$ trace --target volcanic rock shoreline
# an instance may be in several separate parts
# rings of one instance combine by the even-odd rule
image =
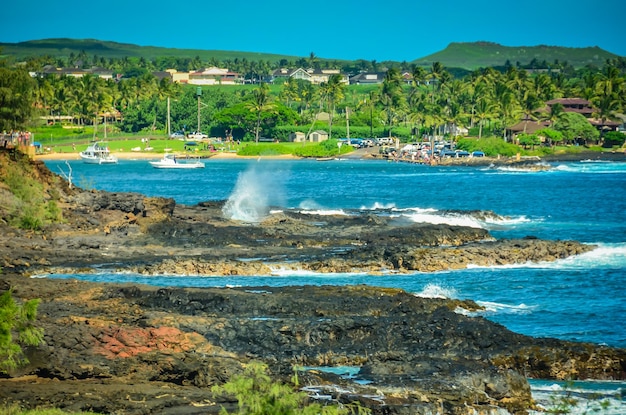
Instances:
[[[554,379],[626,379],[626,350],[550,339],[537,339],[517,334],[474,314],[481,308],[470,300],[422,299],[401,290],[361,286],[335,287],[160,288],[130,284],[100,284],[64,279],[29,278],[38,274],[90,272],[103,268],[147,274],[248,275],[270,275],[276,268],[334,272],[400,273],[465,268],[468,264],[491,265],[555,260],[594,249],[574,241],[547,241],[531,237],[515,240],[495,240],[486,230],[464,227],[408,223],[390,215],[316,216],[290,210],[268,216],[265,221],[252,225],[229,220],[222,213],[223,202],[206,202],[193,206],[177,205],[173,200],[126,193],[111,193],[73,188],[41,163],[26,161],[16,153],[0,152],[0,174],[17,165],[44,185],[45,198],[57,200],[65,221],[36,232],[21,231],[0,220],[0,292],[10,288],[18,300],[41,298],[37,325],[45,330],[44,344],[26,350],[30,364],[0,378],[0,402],[17,403],[28,408],[54,406],[69,410],[91,410],[104,413],[147,414],[217,414],[222,406],[236,408],[236,403],[210,393],[211,386],[224,383],[254,359],[267,363],[275,379],[288,381],[295,367],[352,366],[361,368],[357,379],[340,377],[317,370],[302,371],[300,381],[311,394],[344,403],[358,401],[376,414],[469,413],[475,410],[496,414],[500,407],[512,413],[525,413],[533,405],[526,377]],[[3,183],[0,190],[3,200],[12,198]]]

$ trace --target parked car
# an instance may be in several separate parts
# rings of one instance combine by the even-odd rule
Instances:
[[[170,138],[173,139],[185,139],[185,135],[183,131],[178,131],[171,134],[170,133]]]
[[[395,144],[395,140],[393,138],[389,137],[380,137],[382,138],[377,138],[376,141],[377,145],[381,146],[386,145],[391,145]]]
[[[349,144],[350,145],[356,149],[360,148],[363,146],[363,142],[362,139],[361,139],[355,138],[357,139],[350,139]]]
[[[204,133],[198,131],[194,131],[188,135],[188,138],[193,139],[207,139],[208,137],[208,135]]]
[[[443,158],[444,157],[456,157],[457,155],[457,153],[455,151],[447,149],[443,149],[439,151],[439,156]]]

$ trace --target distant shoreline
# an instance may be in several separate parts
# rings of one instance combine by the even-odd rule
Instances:
[[[561,161],[575,161],[594,160],[617,161],[626,161],[626,152],[607,152],[586,151],[578,153],[567,153],[552,155],[547,155],[534,160],[523,158],[518,162],[544,161],[548,162]],[[203,158],[222,159],[260,159],[283,160],[297,160],[302,158],[291,154],[266,156],[241,156],[231,152],[217,152]],[[497,163],[509,163],[516,159],[504,157],[499,159],[486,157],[473,159],[463,158],[456,159],[451,158],[437,165],[464,164],[482,164],[494,162]],[[158,159],[162,158],[164,153],[138,152],[113,152],[112,154],[119,159],[126,160],[141,160]],[[79,152],[68,152],[66,153],[35,154],[34,160],[80,160]],[[372,157],[371,154],[364,154],[360,156],[352,155],[347,155],[347,158],[358,159],[368,159],[383,160],[383,158],[377,157]],[[397,161],[412,161],[410,160],[400,159]],[[204,156],[196,156],[202,158]]]
[[[260,157],[264,159],[299,159],[301,158],[291,155],[265,156],[240,156],[235,153],[227,152],[216,152],[207,156],[197,155],[189,156],[192,158],[233,159],[256,159]],[[126,160],[140,160],[161,159],[165,153],[135,152],[112,152],[111,154],[119,159]],[[80,160],[79,152],[68,152],[66,153],[59,153],[37,154],[34,157],[35,160]],[[180,158],[184,157],[183,153]]]

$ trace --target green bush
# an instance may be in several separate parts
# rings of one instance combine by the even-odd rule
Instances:
[[[457,143],[457,148],[463,150],[470,152],[477,151],[483,151],[485,155],[490,157],[503,156],[510,157],[515,155],[521,151],[520,147],[511,143],[507,143],[499,137],[488,137],[479,139],[473,138],[466,138],[460,139]]]
[[[287,145],[274,143],[250,143],[245,145],[239,150],[238,150],[237,154],[241,156],[275,156],[288,154],[292,154],[293,148]]]
[[[612,131],[607,133],[604,135],[604,146],[606,147],[610,147],[617,146],[619,147],[623,145],[626,139],[626,134],[616,131]]]
[[[339,140],[335,139],[330,139],[314,145],[308,145],[296,148],[294,151],[294,155],[301,157],[330,157],[348,153],[354,150],[351,146],[343,145],[339,149],[338,144]]]
[[[9,223],[13,226],[28,230],[40,230],[45,224],[62,221],[62,212],[55,201],[45,201],[43,185],[29,175],[26,167],[22,164],[19,164],[9,165],[5,180],[10,192],[13,194],[14,198],[11,202],[11,208],[9,214]]]
[[[6,373],[20,366],[28,363],[28,359],[24,355],[20,344],[28,346],[38,346],[43,340],[43,330],[39,328],[34,327],[33,323],[36,319],[38,305],[41,300],[35,299],[27,301],[21,305],[18,305],[13,298],[11,290],[9,290],[0,295],[0,373]],[[13,336],[17,334],[17,339]]]
[[[297,371],[292,379],[294,386],[272,381],[268,373],[267,365],[254,362],[247,365],[243,374],[233,376],[230,381],[223,385],[213,387],[212,392],[219,395],[233,396],[238,401],[238,411],[232,413],[240,415],[274,415],[278,414],[287,415],[316,415],[371,414],[370,410],[357,404],[345,405],[341,407],[330,405],[323,406],[317,403],[310,403],[306,393],[294,390],[298,385]],[[225,415],[230,413],[223,407],[220,414]]]

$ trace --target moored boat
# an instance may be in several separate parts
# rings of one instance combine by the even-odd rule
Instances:
[[[117,157],[111,155],[108,147],[102,142],[95,142],[90,145],[83,151],[79,153],[80,158],[86,163],[91,164],[114,164],[118,162]]]
[[[155,168],[164,169],[187,169],[204,168],[205,164],[197,160],[182,159],[178,158],[173,154],[165,154],[161,160],[148,162]]]

